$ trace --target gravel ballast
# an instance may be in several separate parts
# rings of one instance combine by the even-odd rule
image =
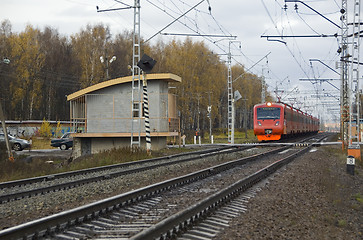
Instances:
[[[270,181],[247,205],[247,211],[230,222],[230,227],[221,232],[215,239],[229,240],[234,239],[331,239],[363,239],[363,173],[362,164],[356,167],[355,176],[346,173],[346,158],[338,146],[336,147],[321,147],[298,158],[276,173]]]
[[[265,187],[253,198],[247,203],[247,211],[230,222],[230,227],[221,232],[215,239],[363,239],[363,173],[362,164],[356,167],[356,175],[352,176],[346,173],[346,155],[342,154],[340,146],[313,148],[313,151],[299,157],[285,167],[274,174]],[[185,174],[191,169],[203,168],[207,165],[215,164],[221,161],[211,161],[207,163],[202,160],[191,163],[176,165],[110,180],[73,189],[66,192],[60,191],[50,197],[46,195],[11,202],[0,207],[1,214],[0,223],[2,229],[33,219],[45,216],[95,201],[95,200],[134,189],[175,176]]]
[[[0,204],[0,212],[2,217],[0,219],[0,230],[24,223],[32,220],[37,219],[63,211],[71,209],[90,203],[109,197],[123,193],[175,177],[184,175],[192,172],[219,164],[233,159],[255,154],[266,151],[266,148],[255,148],[230,154],[228,158],[220,157],[216,157],[211,159],[199,158],[193,161],[170,165],[132,174],[84,185],[70,189],[58,191],[43,195],[37,195],[30,198],[21,199]]]

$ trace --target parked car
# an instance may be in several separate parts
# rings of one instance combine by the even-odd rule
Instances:
[[[62,150],[66,150],[72,147],[73,147],[73,137],[71,136],[72,132],[67,132],[69,133],[65,133],[61,138],[56,139],[52,139],[50,145],[53,147],[58,147]]]
[[[8,134],[9,143],[10,143],[12,149],[16,151],[22,151],[23,149],[30,148],[31,144],[29,141],[23,139],[17,138]],[[4,142],[5,144],[5,137],[4,133],[0,133],[0,142]]]

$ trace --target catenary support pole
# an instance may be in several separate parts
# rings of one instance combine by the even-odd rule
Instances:
[[[1,101],[0,102],[0,118],[2,125],[4,135],[7,149],[8,153],[8,158],[11,162],[12,161],[14,160],[11,150],[11,148],[8,137],[7,132],[5,121],[5,118],[3,113]]]

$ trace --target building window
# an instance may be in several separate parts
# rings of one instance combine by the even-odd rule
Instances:
[[[143,104],[143,102],[134,102],[133,105],[133,110],[132,108],[133,113],[133,117],[136,118],[138,118],[140,115],[140,111],[141,113],[141,117],[144,117]]]

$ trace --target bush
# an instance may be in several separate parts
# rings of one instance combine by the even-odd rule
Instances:
[[[41,127],[39,131],[40,136],[43,137],[49,138],[52,135],[50,123],[44,119],[42,123]]]
[[[57,138],[62,136],[62,128],[60,124],[60,120],[59,122],[58,120],[56,129],[55,133],[55,137],[57,137]]]

